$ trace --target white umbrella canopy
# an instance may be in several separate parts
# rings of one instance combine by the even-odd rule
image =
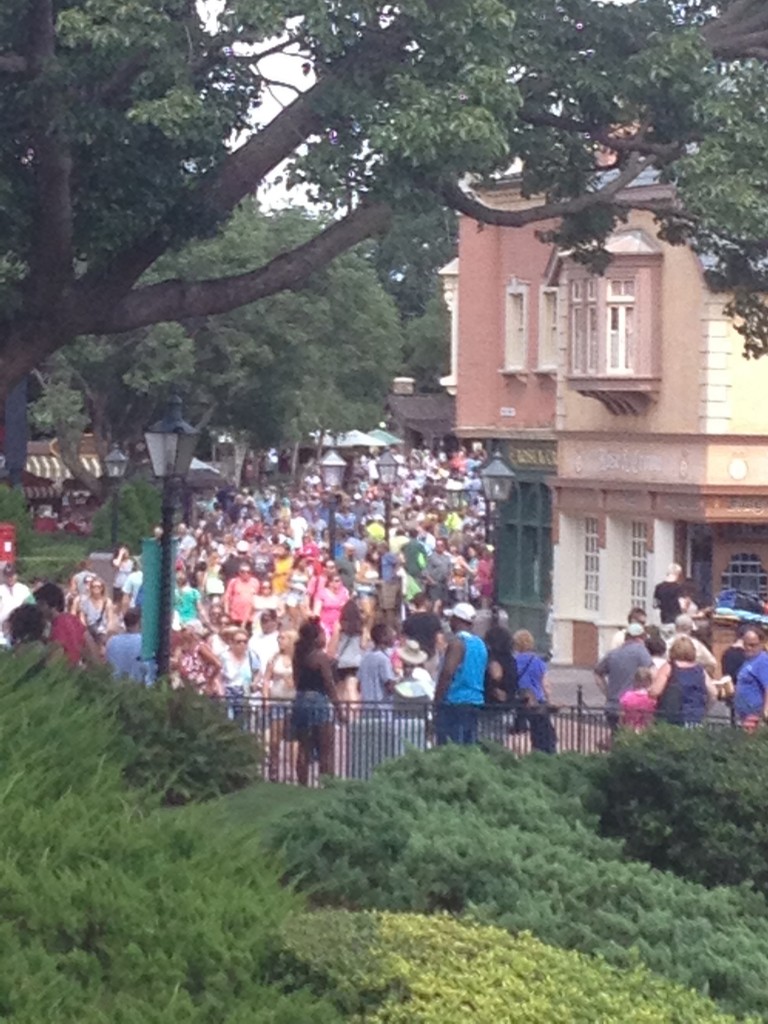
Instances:
[[[337,435],[325,435],[323,439],[323,445],[327,447],[342,448],[340,449],[361,447],[368,448],[382,448],[387,446],[386,443],[371,434],[366,433],[360,430],[353,430]]]

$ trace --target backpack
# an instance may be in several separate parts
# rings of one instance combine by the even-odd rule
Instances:
[[[669,678],[666,686],[657,703],[656,718],[669,724],[680,725],[682,721],[683,699],[683,691],[676,674],[676,666],[672,664]]]

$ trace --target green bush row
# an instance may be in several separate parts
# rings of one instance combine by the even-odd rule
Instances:
[[[762,891],[768,890],[768,739],[761,733],[749,736],[738,730],[687,730],[665,727],[619,740],[608,757],[596,767],[594,808],[599,812],[602,833],[624,839],[627,855],[708,885],[753,883]]]
[[[619,971],[596,959],[544,945],[527,933],[514,937],[497,928],[484,927],[443,916],[430,917],[402,914],[323,911],[288,919],[284,928],[287,945],[297,961],[293,968],[296,977],[331,996],[347,1018],[378,1024],[543,1024],[733,1024],[736,1018],[719,1013],[710,1001],[639,968]]]
[[[283,853],[287,876],[309,892],[315,904],[383,910],[472,914],[478,921],[501,925],[512,932],[529,931],[546,943],[601,956],[612,965],[624,968],[643,964],[655,972],[715,999],[730,1013],[755,1013],[768,1021],[768,908],[763,897],[746,888],[710,890],[624,858],[620,843],[597,835],[597,816],[584,807],[595,768],[593,762],[568,759],[553,767],[535,755],[522,763],[502,752],[490,757],[480,750],[449,747],[426,754],[412,753],[381,768],[369,783],[337,783],[318,806],[278,820],[272,842]]]
[[[253,833],[240,829],[236,835],[205,829],[197,808],[160,812],[124,786],[118,723],[101,699],[85,700],[64,663],[41,670],[37,659],[7,657],[0,670],[0,912],[0,1018],[16,1024],[198,1024],[225,1020],[234,1024],[338,1024],[338,1012],[308,990],[284,991],[273,983],[283,921],[300,908],[296,896],[280,886]]]

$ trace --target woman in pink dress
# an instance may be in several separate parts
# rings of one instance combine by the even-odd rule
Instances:
[[[493,548],[488,545],[480,549],[475,578],[475,586],[483,607],[490,607],[493,598],[494,586],[494,571]]]
[[[328,640],[333,636],[339,624],[342,610],[349,599],[349,594],[337,573],[328,577],[326,582],[317,590],[314,606],[314,611],[318,618]]]

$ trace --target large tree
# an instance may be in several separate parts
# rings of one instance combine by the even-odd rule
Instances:
[[[397,307],[378,279],[371,253],[357,248],[312,275],[300,292],[275,295],[226,313],[137,329],[128,335],[84,336],[52,355],[35,375],[39,393],[31,408],[36,426],[57,436],[62,459],[74,477],[98,495],[107,482],[91,475],[80,462],[79,449],[84,431],[92,432],[97,452],[103,459],[113,441],[129,450],[142,440],[144,427],[159,416],[170,388],[181,388],[188,397],[184,414],[194,423],[241,438],[247,446],[259,448],[306,439],[308,433],[370,427],[380,419],[391,380],[401,367],[403,335]],[[300,210],[286,210],[266,216],[251,203],[245,203],[220,235],[163,258],[150,275],[208,277],[241,272],[254,260],[266,261],[277,251],[300,244],[316,230],[315,221]]]
[[[204,25],[195,0],[5,0],[0,9],[0,381],[5,388],[77,335],[124,334],[146,326],[219,313],[301,284],[314,269],[388,224],[393,207],[418,211],[428,193],[469,216],[512,225],[563,216],[563,237],[588,259],[616,219],[637,203],[661,214],[669,236],[690,238],[713,250],[723,272],[751,288],[765,258],[768,228],[764,102],[768,83],[768,5],[762,0],[649,0],[619,6],[585,0],[342,0],[224,0],[214,25]],[[226,222],[240,202],[288,159],[291,173],[339,212],[314,238],[242,273],[223,278],[146,281],[145,274],[165,252]],[[493,213],[469,193],[462,183],[500,173],[519,160],[526,192],[544,197],[529,211]],[[280,51],[301,64],[307,85],[272,118],[258,117],[270,83],[268,55]],[[677,185],[677,196],[638,200],[626,187],[651,165]],[[597,174],[597,148],[612,155],[618,173],[609,181]]]

